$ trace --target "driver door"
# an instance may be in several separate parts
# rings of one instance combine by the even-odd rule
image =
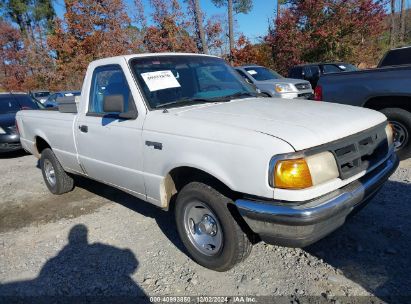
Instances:
[[[127,191],[138,197],[145,198],[144,178],[142,172],[142,124],[143,116],[139,116],[135,119],[120,119],[117,115],[120,113],[109,113],[104,110],[104,100],[106,96],[115,95],[122,95],[125,113],[135,107],[134,99],[121,66],[116,64],[99,66],[94,69],[90,88],[89,99],[85,95],[83,100],[88,102],[88,106],[85,112],[79,114],[75,129],[79,160],[84,170],[89,177],[118,187]]]

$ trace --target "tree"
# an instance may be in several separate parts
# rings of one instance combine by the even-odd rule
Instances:
[[[195,41],[188,30],[190,26],[190,22],[186,19],[177,0],[150,0],[153,9],[152,18],[153,24],[147,28],[146,34],[144,38],[144,44],[149,52],[199,52],[195,42]]]
[[[406,34],[406,23],[405,25],[406,19],[405,20],[406,15],[405,0],[401,0],[401,4],[400,21],[400,42],[403,43],[404,43]]]
[[[276,68],[281,72],[286,72],[290,66],[303,62],[344,60],[355,64],[364,63],[368,65],[373,64],[379,55],[380,47],[377,40],[385,29],[384,21],[385,13],[383,1],[363,0],[295,0],[289,2],[289,6],[275,22],[275,28],[271,30],[266,40],[271,47]]]
[[[254,64],[266,66],[272,66],[272,61],[270,57],[270,51],[269,47],[266,43],[262,42],[262,43],[253,44],[243,35],[241,35],[235,44],[235,48],[233,53],[234,61],[234,65],[239,66],[239,65]]]
[[[82,80],[79,76],[84,74],[90,61],[105,57],[114,56],[133,52],[136,47],[130,37],[130,20],[126,12],[124,4],[122,0],[102,0],[98,1],[90,0],[65,0],[66,12],[64,16],[64,20],[57,20],[56,27],[54,34],[50,35],[48,40],[50,47],[54,50],[56,66],[56,75],[53,84],[55,88],[64,89],[71,89],[80,88]]]
[[[396,42],[396,37],[395,18],[395,0],[391,0],[390,3],[390,7],[391,11],[390,16],[390,47],[393,48]]]
[[[28,73],[28,69],[25,61],[26,55],[24,47],[24,41],[20,31],[12,26],[10,23],[0,20],[0,60],[1,66],[0,70],[1,80],[0,90],[22,90],[26,89],[25,84],[26,78]]]
[[[277,0],[277,11],[276,9],[277,19],[278,19],[281,13],[281,5],[285,4],[288,1],[286,0]]]
[[[11,19],[11,21],[16,23],[24,37],[33,39],[34,41],[36,32],[40,34],[41,39],[43,32],[48,32],[52,30],[55,17],[55,12],[51,0],[6,0],[2,3],[1,8],[5,14]]]
[[[197,46],[200,52],[207,54],[209,53],[206,38],[206,36],[203,24],[204,20],[203,14],[200,5],[199,0],[187,0],[189,9],[193,16],[197,37]]]
[[[235,40],[234,42],[233,16],[233,12],[237,14],[242,13],[247,14],[252,8],[252,0],[212,0],[213,3],[218,7],[220,7],[227,6],[229,29],[228,33],[229,37],[230,62],[231,61],[233,61],[233,54]]]

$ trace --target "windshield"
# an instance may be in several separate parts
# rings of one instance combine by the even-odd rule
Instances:
[[[50,92],[36,92],[32,94],[35,96],[33,97],[40,98],[46,97],[50,95]]]
[[[0,114],[16,113],[17,112],[20,110],[20,106],[17,101],[16,101],[12,98],[1,98],[0,101]]]
[[[244,83],[239,75],[222,59],[213,57],[189,55],[185,56],[169,55],[171,56],[154,56],[131,59],[131,66],[150,108],[159,108],[177,106],[183,106],[207,102],[220,102],[250,96],[256,96],[255,92],[248,84]]]
[[[283,78],[281,75],[276,72],[266,68],[262,67],[247,67],[249,68],[245,68],[245,69],[252,77],[258,81],[263,81],[268,80],[279,79]]]
[[[347,72],[358,71],[359,69],[355,66],[351,64],[343,63],[340,63],[336,64],[325,64],[323,67],[323,72],[326,73],[332,73]]]

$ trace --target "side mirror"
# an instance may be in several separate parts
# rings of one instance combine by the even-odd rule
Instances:
[[[123,95],[107,95],[109,96],[104,96],[103,103],[103,110],[108,113],[112,112],[116,113],[120,113],[124,112],[124,99]]]
[[[126,112],[124,112],[124,99],[123,95],[117,94],[119,95],[112,95],[104,96],[103,103],[103,108],[104,112],[111,113],[119,113],[118,116],[121,119],[136,119],[138,115],[137,111],[136,109],[132,109]]]

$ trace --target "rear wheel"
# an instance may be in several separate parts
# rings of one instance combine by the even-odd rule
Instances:
[[[74,183],[73,179],[66,173],[51,149],[47,148],[42,151],[40,161],[40,165],[45,183],[50,191],[51,193],[59,195],[70,191],[73,189]]]
[[[411,157],[411,142],[410,138],[411,130],[411,113],[405,110],[398,108],[387,108],[380,111],[386,115],[389,121],[392,125],[394,129],[394,139],[396,150],[398,155],[401,160]]]
[[[251,252],[252,245],[247,236],[242,230],[228,209],[228,205],[233,201],[208,185],[198,182],[192,182],[184,187],[177,196],[175,212],[176,225],[181,239],[189,254],[196,262],[205,267],[218,271],[225,271],[230,269],[236,264],[245,259]]]

